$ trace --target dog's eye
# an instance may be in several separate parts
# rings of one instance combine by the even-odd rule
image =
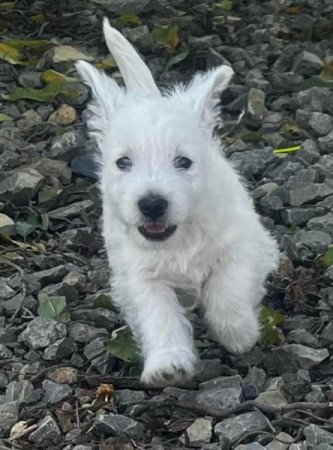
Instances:
[[[126,156],[119,158],[116,162],[117,167],[121,170],[124,171],[129,171],[132,165],[132,162],[130,158]]]
[[[174,161],[174,166],[179,169],[184,169],[186,170],[190,168],[193,162],[189,159],[187,157],[183,157],[179,156]]]

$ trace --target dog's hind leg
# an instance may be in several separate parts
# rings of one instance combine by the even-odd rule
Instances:
[[[122,287],[126,285],[126,298],[118,299],[117,303],[121,306],[126,319],[140,344],[144,358],[144,368],[141,379],[146,384],[159,387],[170,385],[182,385],[193,376],[195,371],[196,355],[193,348],[192,328],[184,314],[182,308],[179,304],[175,293],[168,285],[158,280],[135,280],[129,276],[129,281],[121,283]]]

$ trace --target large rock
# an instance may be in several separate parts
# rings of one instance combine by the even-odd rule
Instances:
[[[110,436],[125,437],[137,440],[144,436],[144,425],[126,416],[117,414],[101,414],[97,416],[94,424],[96,432],[105,434]]]
[[[46,403],[51,404],[53,404],[64,400],[68,398],[72,395],[72,388],[67,384],[59,384],[47,379],[43,381],[42,386],[45,392],[44,399],[43,399]]]
[[[315,257],[324,253],[328,246],[332,243],[333,237],[326,233],[322,231],[309,231],[305,229],[301,229],[292,235],[284,235],[281,242],[281,245],[283,249],[289,252],[294,260],[298,260],[304,262],[314,259]]]
[[[324,65],[322,60],[315,54],[307,51],[303,51],[296,57],[292,69],[297,74],[308,76],[316,75],[320,72]]]
[[[33,349],[45,348],[52,344],[58,340],[64,338],[66,335],[67,330],[65,325],[58,322],[54,320],[40,317],[38,317],[29,322],[26,328],[19,337],[19,341],[23,342]]]
[[[309,450],[312,450],[318,447],[319,445],[323,444],[327,444],[333,446],[333,434],[313,424],[309,425],[309,426],[305,427],[303,431],[306,439],[306,443],[308,447]]]
[[[324,216],[318,217],[313,218],[309,220],[307,226],[310,230],[317,231],[322,231],[329,234],[333,237],[333,212],[330,212]]]
[[[310,369],[316,366],[329,357],[329,353],[327,349],[315,349],[298,344],[291,344],[284,347],[285,351],[289,352],[292,356],[298,363],[301,368],[306,369]]]
[[[0,201],[10,201],[19,206],[23,206],[28,204],[34,197],[42,185],[44,180],[44,176],[40,174],[40,173],[33,169],[25,169],[17,172],[4,179],[0,184]]]
[[[98,5],[101,5],[105,7],[110,11],[117,15],[136,14],[140,13],[145,10],[149,9],[154,2],[151,0],[112,0],[112,3],[108,0],[92,0],[92,2]]]
[[[205,406],[223,410],[235,407],[241,403],[243,395],[241,384],[241,376],[235,376],[231,377],[221,377],[200,384],[200,389],[195,396],[195,401],[199,404]]]
[[[29,436],[29,440],[37,444],[46,443],[49,445],[58,438],[61,434],[60,429],[55,420],[51,415],[48,415],[38,422],[36,430],[32,432]]]
[[[16,402],[10,402],[1,404],[0,407],[0,433],[4,433],[8,432],[15,423],[17,423],[19,415],[19,411],[18,402],[14,401]]]
[[[187,444],[193,447],[197,447],[202,448],[203,443],[209,443],[211,439],[212,431],[212,419],[198,418],[186,430],[185,434],[181,436],[180,440],[185,444]]]
[[[258,430],[267,430],[268,426],[268,421],[262,413],[258,411],[237,415],[236,417],[228,418],[216,424],[214,431],[216,435],[220,441],[226,441],[231,445],[237,442],[238,439],[244,434],[251,431]]]
[[[14,221],[9,217],[6,215],[2,213],[0,213],[0,235],[2,236],[6,235],[10,236],[16,233],[16,229]]]

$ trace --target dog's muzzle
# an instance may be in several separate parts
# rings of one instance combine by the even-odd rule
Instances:
[[[163,241],[169,238],[175,231],[177,227],[176,225],[165,224],[159,223],[150,223],[138,227],[138,231],[148,240],[155,241]]]

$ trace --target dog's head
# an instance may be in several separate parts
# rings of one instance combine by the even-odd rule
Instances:
[[[217,143],[212,134],[219,116],[219,95],[228,84],[233,73],[229,66],[221,66],[202,75],[196,75],[188,86],[178,86],[173,90],[162,94],[157,87],[148,68],[128,41],[104,19],[104,34],[108,47],[116,62],[125,82],[125,88],[118,86],[114,80],[82,60],[75,65],[81,76],[92,89],[93,101],[89,106],[89,117],[88,124],[91,134],[98,144],[101,154],[101,185],[105,207],[112,204],[112,210],[126,226],[130,235],[142,242],[161,242],[180,232],[180,228],[189,224],[195,220],[195,212],[200,204],[209,201],[204,194],[217,154]]]

